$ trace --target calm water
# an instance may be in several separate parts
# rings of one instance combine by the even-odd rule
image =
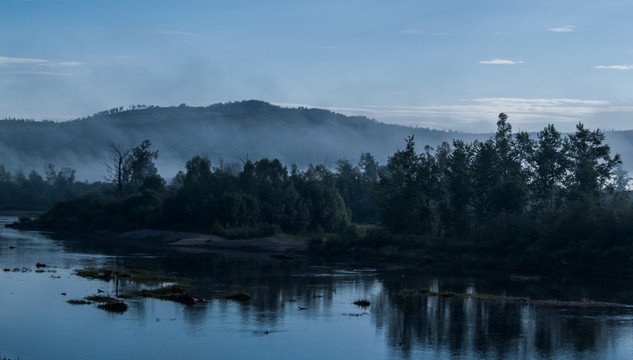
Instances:
[[[15,218],[0,217],[0,268],[11,271],[0,271],[0,355],[23,359],[299,359],[630,359],[633,355],[633,309],[587,309],[492,303],[454,298],[403,296],[403,289],[428,288],[432,290],[525,296],[537,299],[553,298],[575,300],[584,298],[633,304],[633,288],[631,282],[614,282],[607,279],[585,282],[566,279],[544,280],[532,283],[515,283],[504,277],[494,278],[442,277],[398,271],[382,272],[356,264],[316,264],[307,260],[278,260],[269,258],[212,254],[167,254],[145,249],[128,248],[112,240],[54,238],[46,234],[5,229],[3,225]],[[194,278],[195,293],[210,299],[207,303],[192,306],[152,299],[128,299],[129,310],[123,314],[108,313],[91,305],[68,305],[65,300],[96,294],[98,288],[113,295],[116,291],[115,283],[83,279],[72,274],[75,269],[100,266],[116,268],[143,268],[166,274]],[[248,304],[213,299],[215,295],[243,289],[254,297]],[[365,310],[351,303],[360,298],[370,299],[372,305]],[[37,262],[48,264],[44,272],[35,272]],[[135,284],[119,283],[120,291],[130,290]]]

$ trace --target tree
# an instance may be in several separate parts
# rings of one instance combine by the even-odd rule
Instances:
[[[150,151],[151,143],[149,140],[144,140],[137,146],[124,149],[121,145],[108,141],[108,145],[110,156],[110,162],[106,164],[107,168],[106,180],[114,186],[118,195],[129,194],[137,190],[142,184],[145,178],[152,175],[156,175],[157,171],[153,161],[158,158],[158,151]]]
[[[550,124],[543,130],[538,133],[538,144],[533,154],[534,174],[534,180],[531,185],[533,195],[534,199],[533,204],[538,207],[547,207],[552,208],[561,198],[563,190],[563,184],[567,170],[568,164],[565,143],[560,133]]]
[[[473,180],[471,175],[473,159],[473,149],[471,145],[466,144],[460,140],[455,140],[453,143],[453,150],[449,156],[448,161],[448,169],[447,173],[448,179],[448,191],[450,195],[449,204],[450,223],[457,235],[462,235],[466,234],[469,227],[470,217],[469,211],[472,206],[472,200],[474,195]]]
[[[108,140],[107,145],[109,150],[110,162],[106,163],[107,171],[105,178],[108,182],[112,183],[115,188],[118,195],[122,195],[124,190],[126,173],[124,167],[126,159],[131,151],[131,148],[127,149],[123,149],[120,145]]]
[[[619,153],[612,157],[610,156],[610,146],[603,143],[605,136],[600,130],[590,131],[584,128],[584,124],[580,123],[576,127],[576,132],[568,136],[565,144],[568,155],[570,169],[569,170],[566,182],[570,198],[577,198],[587,196],[595,199],[599,198],[601,190],[607,190],[612,184],[614,169],[621,164],[621,159]]]
[[[399,150],[388,159],[386,172],[380,175],[380,179],[376,193],[378,206],[383,224],[395,232],[404,233],[425,234],[431,230],[430,219],[432,214],[429,204],[429,199],[423,188],[428,169],[422,169],[421,157],[416,154],[414,136],[406,138],[406,146],[404,150]]]

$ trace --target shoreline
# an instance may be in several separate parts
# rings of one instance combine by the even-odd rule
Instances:
[[[307,244],[301,241],[289,238],[271,237],[248,239],[228,239],[215,235],[211,235],[199,233],[181,232],[164,230],[142,229],[118,234],[117,239],[149,242],[175,249],[193,249],[222,250],[262,254],[270,255],[273,254],[292,254],[305,252],[307,249]]]

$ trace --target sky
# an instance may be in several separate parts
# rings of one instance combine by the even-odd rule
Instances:
[[[136,105],[176,106],[183,103],[202,107],[213,103],[257,99],[288,107],[301,106],[323,108],[349,115],[364,115],[382,122],[430,128],[474,132],[494,131],[498,113],[507,113],[514,130],[539,131],[552,122],[560,131],[572,131],[579,121],[591,129],[616,130],[633,129],[633,1],[599,0],[462,1],[392,0],[249,1],[237,0],[0,0],[0,118],[21,118],[62,121],[82,117],[114,107]]]

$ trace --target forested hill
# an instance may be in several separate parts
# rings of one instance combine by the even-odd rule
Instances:
[[[371,152],[381,164],[403,144],[405,139],[414,133],[417,143],[434,146],[457,137],[473,139],[473,135],[385,124],[363,117],[351,117],[320,109],[285,108],[253,100],[198,107],[182,105],[175,107],[135,106],[129,109],[118,108],[101,112],[89,117],[66,122],[7,120],[0,121],[0,160],[8,169],[41,170],[48,163],[77,169],[79,179],[101,177],[108,154],[108,140],[127,148],[148,138],[160,153],[156,166],[164,176],[173,176],[193,155],[202,154],[208,156],[216,166],[220,160],[229,163],[242,163],[245,159],[276,158],[286,164],[296,164],[301,167],[313,164],[334,165],[337,160],[346,159],[356,162],[362,152]]]
[[[260,101],[251,100],[197,107],[183,105],[172,107],[136,106],[106,110],[89,117],[66,122],[11,120],[0,120],[0,163],[10,170],[41,171],[48,164],[76,169],[78,179],[101,179],[105,170],[104,162],[108,160],[108,140],[126,149],[148,138],[160,153],[157,165],[162,176],[171,177],[194,155],[206,155],[215,166],[221,162],[242,164],[246,159],[277,158],[287,165],[294,164],[304,168],[311,163],[332,166],[341,158],[356,162],[361,153],[371,152],[379,163],[385,164],[388,156],[404,146],[404,139],[413,134],[419,147],[427,145],[435,147],[445,141],[451,142],[457,138],[469,142],[477,138],[486,139],[490,134],[478,135],[385,124],[361,116],[347,116],[322,109],[284,108]],[[633,156],[633,132],[606,133],[613,152],[622,153],[625,168],[629,168],[629,158]]]

